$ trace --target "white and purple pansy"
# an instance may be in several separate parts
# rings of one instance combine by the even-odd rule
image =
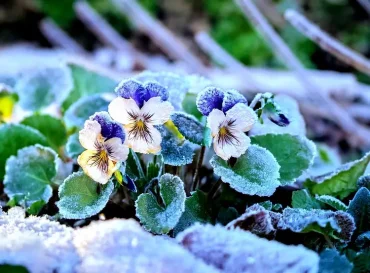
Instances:
[[[129,79],[121,82],[115,90],[119,97],[115,98],[110,104],[108,108],[109,113],[116,122],[122,123],[127,132],[127,144],[133,151],[146,154],[155,154],[160,152],[162,138],[160,133],[154,126],[162,125],[168,121],[174,109],[170,102],[167,101],[169,95],[167,88],[155,82],[148,82],[144,84],[133,79]]]
[[[223,159],[227,160],[233,157],[237,158],[246,152],[250,144],[250,139],[245,133],[251,129],[258,118],[252,108],[248,107],[248,103],[245,97],[236,90],[226,90],[226,91],[213,87],[208,87],[199,93],[197,100],[197,107],[200,112],[207,117],[207,126],[211,129],[211,133],[213,138],[213,146],[216,154]]]
[[[79,139],[81,144],[86,150],[78,158],[78,164],[81,166],[85,173],[95,181],[102,184],[106,184],[112,176],[119,168],[121,163],[127,159],[129,150],[125,143],[125,132],[121,125],[113,121],[107,112],[97,112],[86,121],[83,128],[79,133]]]

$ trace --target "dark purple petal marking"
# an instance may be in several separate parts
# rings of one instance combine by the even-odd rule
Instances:
[[[274,114],[270,114],[268,117],[272,122],[281,127],[285,127],[289,125],[290,123],[289,119],[283,114],[281,113],[278,114],[276,113]]]
[[[198,109],[203,115],[208,116],[213,109],[217,109],[222,110],[222,106],[224,97],[224,91],[215,87],[208,87],[204,89],[198,94],[198,96],[196,102],[196,104]]]
[[[145,85],[145,87],[147,91],[146,98],[145,96],[144,100],[147,101],[151,98],[156,97],[161,97],[162,101],[164,101],[168,100],[169,94],[168,89],[156,82],[147,82]]]
[[[230,90],[225,91],[225,93],[222,105],[222,109],[224,113],[225,113],[238,103],[241,103],[248,104],[248,102],[246,98],[238,91],[234,89],[230,89]]]
[[[115,91],[117,95],[122,97],[123,98],[127,99],[131,98],[134,99],[137,104],[140,108],[142,107],[144,103],[144,99],[143,99],[146,95],[147,91],[145,87],[139,82],[135,80],[129,79],[130,80],[125,80],[120,83],[116,88]]]
[[[108,140],[112,138],[117,137],[121,139],[122,143],[124,143],[125,139],[125,134],[124,130],[121,125],[112,120],[108,113],[106,112],[96,112],[91,118],[91,119],[96,121],[100,124],[101,128],[101,133],[105,140]]]

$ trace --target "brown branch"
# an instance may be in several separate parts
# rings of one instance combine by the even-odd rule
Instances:
[[[82,46],[80,45],[50,19],[45,19],[41,21],[40,25],[40,29],[43,34],[51,44],[57,47],[59,47],[69,52],[74,53],[85,55],[87,55],[88,54]]]
[[[205,75],[207,70],[201,61],[169,30],[161,23],[148,14],[135,0],[113,0],[119,11],[126,15],[129,19],[137,28],[148,36],[165,52],[171,57],[175,59],[183,62],[194,72]]]
[[[341,43],[323,31],[316,25],[311,22],[306,18],[302,15],[292,10],[288,10],[285,14],[285,18],[299,31],[314,42],[323,49],[327,51],[345,63],[349,65],[370,76],[370,61],[363,56],[359,54],[351,49],[345,46]]]
[[[347,133],[356,137],[359,142],[370,144],[369,136],[370,130],[360,125],[343,109],[326,95],[320,93],[321,87],[314,82],[313,82],[307,74],[303,66],[287,45],[275,31],[255,6],[252,0],[235,0],[244,13],[270,44],[274,51],[298,77],[307,88],[306,94],[309,99],[317,105],[320,105],[328,111],[332,113],[333,118],[342,129]]]

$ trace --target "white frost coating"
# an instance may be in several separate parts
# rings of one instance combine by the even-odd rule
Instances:
[[[318,272],[319,257],[316,253],[301,246],[287,246],[277,242],[260,238],[248,232],[237,230],[230,231],[220,226],[203,225],[197,224],[178,235],[176,240],[197,257],[203,259],[206,263],[214,266],[226,273],[253,273],[257,272],[270,273],[280,272],[289,273],[314,273]]]
[[[116,219],[103,222],[96,222],[75,232],[75,238],[74,242],[79,254],[83,257],[82,262],[77,269],[76,273],[119,273],[123,272],[138,273],[145,273],[149,272],[154,273],[214,273],[221,272],[195,258],[185,250],[170,240],[153,236],[142,229],[136,221],[132,220],[122,220]]]
[[[0,247],[0,264],[5,263],[25,266],[32,273],[70,273],[74,272],[74,268],[79,261],[79,258],[72,243],[73,229],[59,224],[59,223],[50,221],[44,217],[37,217],[31,216],[24,219],[24,211],[20,208],[13,208],[7,213],[0,213],[0,236],[1,240]]]
[[[281,134],[286,133],[294,135],[306,135],[305,121],[299,110],[298,104],[296,100],[288,96],[284,95],[276,95],[274,99],[276,103],[280,106],[281,111],[289,118],[290,124],[285,127],[281,127],[275,124],[266,117],[263,117],[263,124],[256,122],[250,132],[250,136],[257,135],[262,135],[270,133]]]

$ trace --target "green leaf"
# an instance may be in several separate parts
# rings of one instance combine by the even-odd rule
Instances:
[[[62,27],[68,27],[72,21],[75,17],[75,14],[73,8],[73,2],[74,4],[75,0],[73,0],[53,1],[47,0],[36,0],[36,2],[41,10],[48,16],[52,18],[56,23]]]
[[[84,122],[90,118],[95,112],[106,111],[108,110],[108,106],[109,102],[104,98],[100,94],[94,95],[81,98],[72,104],[65,113],[64,118],[67,127],[70,128],[74,127],[81,128],[84,126]]]
[[[37,69],[24,75],[18,80],[14,89],[19,96],[19,103],[22,108],[26,110],[36,111],[46,107],[53,103],[57,103],[59,104],[63,102],[71,91],[73,85],[70,70],[66,67],[51,67],[49,68]]]
[[[12,92],[12,88],[2,83],[0,78],[0,122],[7,121],[11,120],[12,115],[15,104],[18,100],[18,95]]]
[[[352,263],[348,261],[348,260],[345,255],[340,255],[338,251],[334,249],[325,249],[324,251],[320,253],[319,269],[319,273],[349,273],[352,271],[353,267]]]
[[[211,221],[211,211],[209,203],[208,205],[207,195],[203,192],[199,190],[193,192],[191,196],[186,198],[185,205],[185,210],[175,228],[174,229],[174,234],[175,236],[180,232],[193,225],[193,224],[198,222],[203,223],[207,223]]]
[[[150,181],[155,178],[158,178],[161,174],[163,166],[163,164],[160,160],[160,162],[149,162],[147,165],[146,173],[146,177],[147,181]]]
[[[80,143],[79,139],[79,135],[80,134],[77,133],[70,135],[66,144],[66,154],[71,158],[75,160],[77,160],[77,157],[85,150]]]
[[[113,182],[111,181],[104,185],[100,185],[82,172],[78,172],[70,175],[59,188],[59,197],[60,201],[56,202],[62,218],[69,219],[84,219],[97,214],[105,207],[114,188]]]
[[[227,225],[230,222],[238,217],[239,215],[238,211],[233,207],[229,207],[227,208],[221,207],[221,208],[218,213],[217,218],[217,223],[219,223],[223,225]]]
[[[0,264],[0,272],[5,273],[29,273],[29,272],[25,267],[16,265],[2,264]]]
[[[163,157],[164,164],[175,166],[179,166],[186,165],[192,163],[194,155],[194,151],[187,140],[181,140],[171,132],[166,127],[162,126],[158,126],[157,128],[160,132],[162,137],[161,150],[161,154]]]
[[[314,143],[307,139],[306,137],[287,134],[268,134],[251,137],[251,142],[265,148],[273,154],[280,166],[280,180],[282,185],[286,185],[294,183],[299,176],[312,165],[316,150]]]
[[[193,116],[183,113],[180,112],[176,112],[171,115],[171,119],[174,124],[182,135],[188,140],[193,143],[200,145],[204,145],[205,141],[204,137],[206,128]]]
[[[327,195],[323,195],[321,196],[315,196],[316,200],[335,209],[336,210],[346,211],[348,207],[343,202],[336,198],[332,196]]]
[[[364,233],[362,232],[370,231],[370,192],[366,187],[365,189],[364,187],[359,189],[353,199],[350,201],[348,209],[348,213],[349,213],[354,217],[356,225],[356,233],[359,234]]]
[[[46,204],[44,200],[40,200],[35,202],[27,209],[27,213],[31,214],[32,215],[37,215],[39,214],[41,210],[44,206]]]
[[[294,191],[292,195],[292,206],[293,208],[312,209],[319,209],[321,208],[319,202],[315,200],[315,199],[312,195],[311,197],[310,193],[305,189],[302,190]]]
[[[187,93],[182,103],[182,107],[184,111],[185,112],[195,117],[199,120],[204,116],[199,112],[199,110],[197,109],[196,102],[197,94],[189,93]]]
[[[24,149],[19,150],[16,156],[11,156],[6,163],[6,174],[4,180],[4,191],[10,199],[16,196],[18,203],[27,208],[35,202],[42,200],[46,203],[48,202],[52,195],[52,186],[54,177],[57,175],[57,154],[49,148],[44,147],[37,144],[38,145],[22,148]]]
[[[63,103],[62,107],[65,112],[73,103],[74,103],[81,98],[86,96],[90,96],[94,94],[109,92],[113,92],[115,87],[118,83],[114,80],[110,78],[92,71],[87,68],[72,64],[69,65],[71,70],[74,86],[73,90],[71,91],[69,95]]]
[[[280,184],[279,179],[279,172],[280,166],[272,154],[264,148],[252,144],[247,150],[245,154],[238,158],[234,166],[230,167],[226,162],[216,155],[211,159],[210,163],[214,169],[215,174],[221,176],[223,182],[229,183],[232,188],[239,192],[245,194],[263,196],[268,196],[272,195]]]
[[[336,150],[326,145],[322,144],[317,144],[316,142],[317,153],[313,164],[308,171],[309,178],[310,177],[314,177],[318,176],[323,175],[334,170],[340,166],[341,164],[341,159],[339,155],[336,151]]]
[[[47,115],[34,114],[34,115],[28,117],[24,119],[21,123],[28,126],[38,130],[40,132],[47,138],[49,144],[54,150],[58,151],[58,148],[62,146],[66,143],[67,139],[67,134],[66,129],[64,124],[61,120],[51,116]]]
[[[185,209],[185,200],[186,196],[183,183],[179,177],[168,174],[161,175],[159,182],[160,198],[163,205],[158,204],[155,196],[150,193],[144,193],[139,196],[135,203],[137,217],[138,217],[146,230],[156,234],[166,234],[175,227],[179,220]]]
[[[342,199],[346,197],[353,192],[357,190],[357,181],[361,175],[363,175],[370,160],[370,152],[364,156],[364,157],[360,159],[343,165],[333,172],[313,179],[305,182],[305,186],[309,189],[311,193],[321,195],[330,195]]]
[[[271,211],[273,206],[272,202],[270,201],[264,201],[258,204],[259,205],[265,209]]]
[[[3,178],[5,173],[5,163],[7,159],[11,156],[16,154],[19,149],[36,144],[47,145],[47,141],[45,137],[38,131],[34,129],[27,126],[22,125],[10,124],[0,125],[0,161],[0,182]]]

